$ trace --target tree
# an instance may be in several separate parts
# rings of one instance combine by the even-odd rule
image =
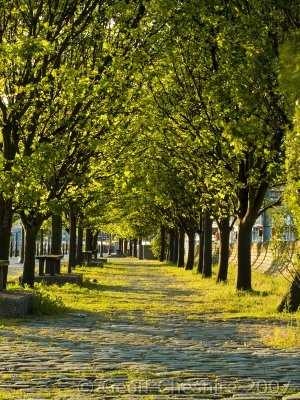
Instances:
[[[54,104],[56,99],[55,92],[56,71],[60,70],[66,53],[72,48],[76,40],[83,34],[90,22],[90,18],[98,6],[96,1],[86,0],[83,5],[80,1],[55,2],[39,2],[25,4],[1,2],[1,41],[0,64],[1,88],[0,108],[1,112],[1,141],[2,189],[0,201],[0,226],[1,258],[7,259],[8,253],[8,247],[7,238],[11,227],[14,187],[19,181],[20,177],[12,181],[14,175],[13,170],[15,161],[23,155],[29,156],[38,143],[44,140],[42,131],[40,137],[36,137],[37,126],[40,120],[47,122],[51,111],[51,107],[46,112],[51,96]]]
[[[238,262],[237,289],[251,289],[251,236],[253,224],[261,212],[265,195],[268,189],[279,184],[283,158],[282,146],[286,129],[289,121],[278,84],[278,46],[284,35],[289,23],[299,24],[298,4],[292,2],[287,6],[280,2],[275,4],[256,2],[226,2],[218,1],[210,4],[196,0],[182,5],[181,15],[171,21],[168,45],[164,48],[166,55],[161,57],[153,67],[154,80],[151,81],[151,89],[159,109],[169,123],[173,140],[168,137],[174,152],[187,161],[187,165],[200,176],[199,187],[204,181],[198,167],[206,164],[203,174],[207,174],[210,164],[217,173],[217,178],[209,175],[216,184],[208,193],[208,203],[215,202],[215,188],[222,182],[225,190],[221,192],[224,200],[233,201],[238,222]],[[229,218],[230,205],[218,216]],[[228,41],[228,37],[234,37],[235,41]]]
[[[282,257],[287,257],[288,246],[283,247],[286,234],[289,233],[288,240],[293,242],[293,260],[295,268],[293,280],[289,289],[282,300],[278,308],[279,311],[288,310],[286,311],[294,312],[298,310],[300,305],[300,278],[299,271],[300,255],[298,245],[300,234],[300,184],[299,173],[300,163],[299,150],[300,111],[299,98],[300,100],[299,79],[299,67],[300,54],[299,50],[300,38],[300,33],[298,29],[289,33],[280,49],[280,72],[281,70],[280,80],[281,86],[288,100],[289,112],[293,121],[293,128],[288,131],[285,144],[286,150],[286,172],[287,180],[283,195],[283,204],[281,208],[281,223],[276,226],[277,234],[275,238],[276,247],[280,252]]]
[[[124,65],[133,66],[128,55],[131,48],[138,44],[134,32],[145,12],[143,4],[132,5],[127,9],[123,2],[97,1],[87,1],[40,2],[34,7],[31,3],[22,5],[5,5],[2,9],[1,83],[3,95],[0,101],[2,116],[2,159],[3,163],[0,214],[3,218],[0,233],[3,237],[3,258],[7,258],[7,235],[10,230],[13,202],[19,203],[13,208],[20,213],[31,244],[41,223],[50,215],[53,203],[60,200],[71,185],[78,186],[78,180],[89,171],[91,158],[101,155],[101,140],[110,138],[108,132],[111,125],[117,126],[120,122],[116,117],[116,105],[124,113],[125,103],[133,93],[129,89],[124,74],[120,68],[121,60],[125,72],[132,73],[132,68],[125,69]],[[33,245],[28,243],[28,251],[25,257],[23,283],[33,284]],[[26,192],[30,178],[33,190],[30,196]],[[26,180],[22,179],[25,169],[28,173]],[[126,12],[126,18],[122,19],[122,11]]]

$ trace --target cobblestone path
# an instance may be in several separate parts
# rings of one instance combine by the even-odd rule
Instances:
[[[300,395],[285,394],[287,388],[295,388],[295,392],[300,391],[300,351],[275,350],[267,347],[261,342],[257,334],[258,329],[266,328],[276,321],[222,320],[209,320],[194,315],[192,319],[175,312],[167,315],[152,315],[146,320],[137,310],[134,315],[115,313],[103,316],[82,313],[52,318],[34,318],[23,321],[16,327],[2,327],[0,331],[0,389],[14,390],[14,399],[129,399],[159,400],[168,399],[227,399],[242,400],[293,399],[300,399]],[[166,290],[169,284],[166,276],[151,276],[151,266],[146,274],[136,276],[134,265],[127,265],[131,290],[143,292],[143,287],[146,279],[149,301],[156,301],[155,293]]]

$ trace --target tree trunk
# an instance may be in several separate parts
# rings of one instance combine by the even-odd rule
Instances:
[[[101,233],[100,247],[100,257],[103,257],[103,240],[102,235]]]
[[[111,256],[112,252],[112,236],[113,235],[109,234],[109,242],[108,251],[108,255]]]
[[[161,240],[160,247],[160,255],[159,259],[162,263],[165,259],[165,255],[166,251],[165,244],[165,229],[162,225],[160,228],[160,236]]]
[[[277,309],[279,313],[280,312],[284,311],[291,312],[297,312],[299,308],[300,304],[300,272],[298,271],[297,271],[293,281],[287,293],[286,293]]]
[[[177,229],[175,229],[174,232],[174,246],[173,255],[173,259],[172,261],[174,265],[176,265],[178,260],[178,246],[179,234]]]
[[[92,239],[92,244],[93,258],[97,258],[98,248],[98,236],[99,232],[98,231],[94,233]]]
[[[175,231],[174,229],[170,229],[169,234],[169,241],[168,256],[168,260],[169,262],[173,262],[174,256],[174,247],[175,235]]]
[[[210,218],[210,214],[207,210],[205,213],[204,228],[204,250],[203,265],[202,276],[206,278],[208,278],[212,276],[212,219]]]
[[[121,238],[119,238],[119,254],[120,256],[123,252],[122,248],[123,246],[123,239]]]
[[[237,260],[238,264],[237,269],[237,281],[236,288],[239,290],[251,290],[251,252],[252,232],[252,228],[260,210],[269,186],[265,179],[262,179],[255,189],[248,186],[242,187],[237,191],[237,195],[239,203],[238,213],[237,211],[238,219],[238,237]],[[240,161],[239,170],[239,178],[240,182],[247,183],[247,174],[249,174],[251,166],[253,162],[253,153],[250,152],[246,155],[245,160]]]
[[[21,235],[20,252],[20,257],[18,263],[20,263],[20,264],[24,262],[25,245],[25,232],[23,227],[22,225]]]
[[[61,255],[62,239],[62,216],[60,215],[52,215],[52,224],[51,245],[51,254]]]
[[[77,230],[77,238],[76,257],[76,265],[77,265],[81,266],[83,261],[83,229],[80,223]]]
[[[188,256],[186,265],[185,269],[188,270],[193,270],[194,265],[195,251],[195,231],[193,230],[189,230],[187,234],[188,234]]]
[[[26,217],[21,217],[23,225],[25,232],[25,245],[24,264],[22,280],[22,285],[28,284],[32,289],[34,286],[35,260],[36,246],[36,240],[38,232],[43,222],[44,221],[39,218],[28,221]]]
[[[10,236],[11,236],[12,220],[13,215],[12,204],[12,200],[5,200],[1,194],[0,197],[0,260],[9,260]],[[4,287],[6,287],[8,270],[8,267],[5,267],[3,273],[3,281]]]
[[[143,258],[143,250],[142,239],[139,239],[138,244],[138,255],[140,260],[144,259]]]
[[[68,269],[68,273],[71,273],[73,268],[76,266],[76,230],[77,220],[76,215],[71,208],[70,213],[69,220],[70,224],[69,237],[69,256]]]
[[[184,252],[185,237],[185,233],[183,229],[181,227],[179,231],[178,246],[178,254],[177,267],[184,267],[184,256],[185,250]]]
[[[128,241],[126,238],[124,241],[124,251],[125,255],[128,255]]]
[[[137,238],[134,238],[133,241],[133,257],[137,257],[137,246],[138,242]]]
[[[251,253],[252,231],[252,224],[248,222],[239,221],[238,232],[237,263],[238,261],[237,272],[237,281],[236,288],[239,290],[252,290],[251,283]]]
[[[228,217],[224,217],[226,218],[221,218],[219,222],[220,235],[219,254],[219,261],[218,272],[216,280],[216,282],[223,282],[227,281],[228,270],[229,258],[229,249],[230,227],[230,218]]]
[[[39,254],[42,255],[44,254],[44,231],[41,227],[40,232],[40,239]]]
[[[88,251],[92,251],[93,238],[93,234],[91,229],[86,229],[86,233],[85,246],[85,250]]]
[[[204,222],[203,213],[201,210],[200,214],[199,223],[199,228],[198,232],[199,236],[199,253],[197,269],[197,273],[202,274],[203,268],[204,249]]]

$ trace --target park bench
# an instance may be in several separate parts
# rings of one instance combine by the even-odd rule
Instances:
[[[83,258],[83,262],[89,263],[87,262],[91,261],[93,255],[93,251],[82,251]]]
[[[36,257],[39,261],[39,276],[43,276],[45,273],[50,274],[52,277],[56,274],[60,274],[60,261],[63,257],[63,255],[54,255],[50,254],[52,255],[44,255],[36,256]],[[45,263],[46,265],[46,271],[45,268]]]
[[[0,260],[0,290],[6,290],[7,277],[9,261],[7,260]]]

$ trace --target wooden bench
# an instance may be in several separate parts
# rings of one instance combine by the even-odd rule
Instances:
[[[0,260],[0,290],[6,290],[7,279],[8,269],[9,261],[7,260]]]
[[[93,251],[82,251],[83,258],[83,262],[88,262],[92,259],[93,253]]]
[[[50,254],[52,255],[44,255],[36,256],[36,259],[40,260],[39,261],[39,276],[43,276],[46,273],[51,275],[52,277],[56,274],[60,274],[60,261],[63,257],[63,255],[54,255]],[[45,267],[45,262],[46,264],[46,270]]]

